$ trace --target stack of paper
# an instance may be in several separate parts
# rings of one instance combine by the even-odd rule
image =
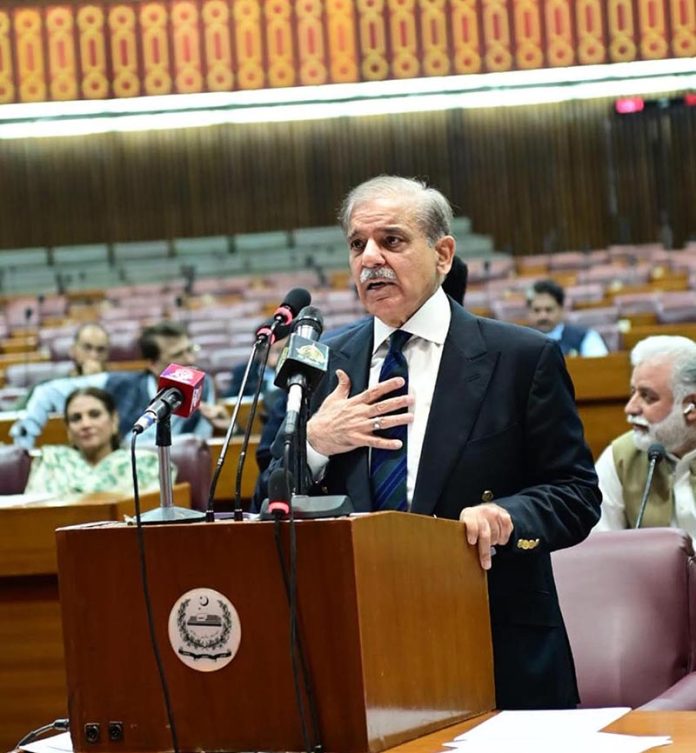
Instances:
[[[445,744],[448,753],[454,750],[463,753],[491,753],[495,751],[513,750],[517,753],[627,753],[640,753],[654,747],[671,744],[670,736],[639,736],[600,732],[600,730],[628,712],[629,708],[535,711],[505,711]]]

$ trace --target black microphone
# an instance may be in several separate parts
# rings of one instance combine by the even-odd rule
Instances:
[[[293,321],[300,311],[309,305],[311,301],[311,295],[305,288],[294,288],[286,295],[284,300],[272,315],[273,323],[269,326],[261,326],[256,333],[257,341],[261,341],[270,340],[271,345],[277,340],[282,339],[288,335]]]
[[[640,528],[645,510],[652,481],[655,468],[658,462],[664,458],[666,454],[665,447],[659,443],[653,443],[648,448],[647,453],[649,462],[647,478],[643,494],[635,527],[636,529]]]
[[[244,518],[241,503],[241,486],[243,470],[262,383],[262,376],[267,364],[270,347],[277,339],[286,336],[297,313],[311,302],[311,294],[305,288],[293,288],[285,297],[283,301],[273,314],[273,323],[269,326],[261,326],[256,333],[256,339],[249,357],[238,393],[234,410],[223,443],[211,483],[206,514],[206,521],[210,522],[214,521],[214,497],[218,481],[227,453],[250,372],[260,352],[260,361],[257,365],[259,377],[247,420],[237,465],[235,480],[234,505],[234,519],[240,521]]]
[[[286,438],[294,435],[302,408],[303,398],[306,392],[314,388],[323,377],[327,370],[329,353],[329,348],[323,343],[318,342],[323,330],[323,319],[319,309],[307,305],[299,314],[293,332],[288,339],[288,343],[279,359],[276,378],[274,384],[280,388],[288,390],[287,410],[285,428]]]

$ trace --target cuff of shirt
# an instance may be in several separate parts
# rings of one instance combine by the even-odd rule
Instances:
[[[307,442],[307,464],[311,472],[313,481],[318,482],[322,480],[330,458],[318,452]]]

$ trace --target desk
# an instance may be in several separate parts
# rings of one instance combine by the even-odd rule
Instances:
[[[575,389],[577,409],[585,430],[585,437],[595,460],[606,446],[629,429],[624,412],[624,407],[630,395],[630,380],[631,370],[628,352],[617,352],[603,357],[589,358],[576,357],[565,359]]]
[[[235,435],[231,440],[223,467],[215,491],[215,501],[233,501],[237,468],[243,438]],[[255,456],[260,436],[251,436],[248,450],[246,455],[241,487],[241,500],[248,500],[252,498],[259,471]],[[207,440],[211,455],[211,472],[214,473],[221,451],[225,439],[220,437],[214,437]]]
[[[696,712],[676,711],[632,711],[609,726],[603,731],[627,734],[646,735],[671,735],[673,742],[672,746],[652,748],[649,751],[669,753],[693,753],[696,749]],[[443,750],[442,745],[493,715],[485,714],[474,719],[446,728],[393,748],[384,753],[438,753]]]
[[[67,716],[63,643],[57,581],[57,571],[54,530],[58,527],[99,520],[117,520],[133,512],[133,500],[116,494],[99,493],[68,499],[58,499],[0,508],[0,660],[0,751],[10,750],[24,734],[54,719]],[[187,483],[174,486],[174,503],[190,507],[190,490]],[[142,494],[141,505],[143,510],[159,506],[159,492]]]

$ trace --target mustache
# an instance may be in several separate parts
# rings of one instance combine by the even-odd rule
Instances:
[[[359,281],[361,285],[372,280],[384,279],[393,281],[396,280],[396,275],[389,267],[380,267],[378,268],[363,268],[361,271]]]
[[[628,423],[633,426],[637,426],[648,429],[650,428],[650,423],[642,417],[630,416],[626,418]]]

